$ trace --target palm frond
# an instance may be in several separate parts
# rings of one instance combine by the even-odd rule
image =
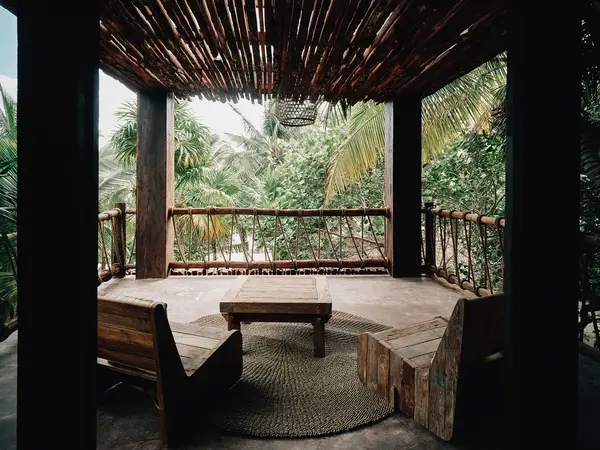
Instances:
[[[347,139],[337,148],[328,165],[327,185],[325,202],[328,203],[336,192],[342,192],[350,185],[360,180],[365,173],[376,165],[377,160],[383,153],[385,145],[384,120],[384,105],[370,102],[356,104],[352,110],[348,123],[348,129],[349,133]]]
[[[434,93],[422,100],[422,158],[427,161],[437,156],[452,140],[473,130],[488,128],[494,107],[498,105],[498,96],[494,94],[506,81],[506,65],[504,56],[500,55]],[[370,169],[374,168],[378,158],[383,154],[385,143],[384,127],[385,123],[384,105],[368,102],[356,104],[352,109],[348,121],[348,137],[334,153],[328,166],[328,176],[325,202],[329,202],[334,194],[343,192],[348,186],[360,180]]]

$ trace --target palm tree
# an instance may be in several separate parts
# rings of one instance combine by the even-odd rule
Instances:
[[[264,106],[262,122],[260,129],[254,126],[235,105],[229,105],[232,109],[242,120],[245,131],[244,135],[225,133],[229,139],[237,148],[233,147],[228,141],[222,140],[217,143],[214,155],[215,163],[223,167],[235,167],[237,176],[244,182],[261,175],[278,164],[283,160],[284,145],[286,141],[299,135],[301,131],[297,129],[284,126],[280,123],[275,114],[275,101],[269,101]]]
[[[422,100],[422,133],[423,159],[428,160],[434,157],[446,147],[452,140],[468,131],[485,128],[489,124],[492,110],[498,103],[496,91],[505,84],[506,76],[505,55],[500,55]],[[343,192],[347,187],[361,179],[383,156],[385,141],[384,125],[385,120],[384,105],[380,103],[367,102],[358,104],[351,108],[348,120],[348,137],[336,150],[329,163],[326,193],[326,203],[336,194]]]
[[[174,149],[175,161],[175,176],[185,176],[187,172],[207,164],[214,138],[208,127],[198,121],[188,101],[175,99],[174,104],[174,135],[175,145]],[[118,126],[111,136],[109,142],[116,158],[123,168],[135,169],[137,150],[137,106],[135,102],[127,101],[115,114],[118,119]]]
[[[16,101],[9,96],[0,85],[0,100],[1,104],[0,113],[0,341],[6,339],[17,327],[16,317],[17,313],[17,268],[16,247],[15,243],[17,235],[17,117],[17,108]]]
[[[198,206],[214,206],[218,207],[245,206],[254,205],[254,200],[259,196],[252,187],[241,182],[230,168],[206,167],[201,170],[195,178],[187,180],[179,185],[176,190],[175,207]],[[211,253],[217,258],[217,241],[222,241],[231,237],[232,224],[230,216],[213,215],[210,219],[205,215],[191,215],[192,225],[192,236],[197,235],[197,239],[192,237],[192,244],[198,240],[204,244],[211,242],[211,248],[203,254]],[[190,235],[189,224],[190,217],[179,216],[175,223],[177,240],[182,244],[181,250],[178,245],[175,250],[180,253],[187,248],[189,244],[188,240]],[[242,243],[247,242],[243,227],[237,230],[241,236]]]

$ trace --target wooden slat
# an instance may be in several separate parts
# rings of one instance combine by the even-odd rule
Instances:
[[[296,301],[282,301],[270,302],[260,301],[260,298],[254,298],[247,301],[242,301],[231,303],[227,303],[221,302],[220,307],[221,313],[245,313],[268,314],[312,314],[323,315],[332,313],[332,307],[331,303],[313,302],[309,302],[304,299]]]
[[[138,331],[126,329],[104,323],[98,323],[98,336],[115,341],[133,344],[142,347],[149,348],[153,348],[153,337],[151,333],[146,333]]]
[[[118,351],[114,351],[103,348],[98,348],[98,357],[103,358],[109,361],[123,364],[131,367],[132,368],[139,368],[154,371],[156,370],[155,360]]]
[[[357,374],[359,379],[365,384],[366,382],[367,360],[368,354],[368,333],[360,333],[359,338],[357,353]]]
[[[389,376],[390,354],[391,347],[382,341],[379,341],[377,348],[377,391],[380,396],[389,402]]]
[[[440,345],[441,339],[434,339],[429,341],[423,342],[409,347],[405,347],[400,349],[396,349],[396,351],[403,355],[403,358],[408,359],[414,358],[429,353],[436,351]]]
[[[154,350],[153,346],[142,346],[138,344],[128,342],[121,340],[117,340],[98,335],[98,348],[102,348],[114,352],[126,353],[125,354],[144,357],[150,359],[154,359]]]
[[[446,327],[439,327],[433,329],[415,333],[405,336],[399,337],[395,339],[387,341],[392,348],[396,349],[400,349],[406,347],[412,346],[420,343],[432,340],[441,338],[446,330]]]
[[[402,364],[400,394],[400,410],[410,417],[414,417],[415,387],[415,369],[408,360],[404,359]]]
[[[437,317],[428,321],[415,324],[403,328],[387,330],[374,334],[377,339],[389,341],[395,339],[405,336],[424,331],[436,328],[447,326],[447,320],[441,317]]]
[[[402,372],[403,360],[402,356],[395,351],[390,351],[389,374],[389,395],[388,397],[390,402],[396,410],[400,410],[400,392],[402,384]]]
[[[367,333],[367,359],[366,380],[366,384],[367,388],[373,391],[377,391],[378,371],[378,341],[371,335]]]
[[[150,321],[143,318],[126,316],[124,315],[115,314],[98,311],[98,322],[101,323],[111,324],[124,329],[135,330],[147,333],[150,333],[152,329]]]
[[[220,340],[216,339],[188,334],[173,332],[173,337],[175,340],[176,344],[184,344],[211,350],[217,346],[220,342]]]
[[[152,301],[148,300],[131,298],[121,299],[115,299],[115,300],[98,297],[98,312],[138,318],[150,321]]]
[[[207,356],[211,353],[212,349],[209,349],[181,343],[175,343],[185,368],[185,360],[193,360],[201,363]]]
[[[177,332],[181,334],[188,334],[210,338],[219,340],[223,340],[227,338],[232,332],[211,327],[204,327],[197,324],[191,323],[185,323],[169,322],[172,332]]]
[[[434,355],[435,357],[436,352],[434,350],[433,352],[418,356],[419,357],[410,358],[412,364],[417,368],[427,368],[431,365]]]
[[[423,426],[428,427],[428,404],[429,382],[429,367],[414,370],[415,372],[415,392],[414,415],[414,419]]]

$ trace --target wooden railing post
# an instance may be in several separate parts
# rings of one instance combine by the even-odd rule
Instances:
[[[433,202],[425,202],[424,207],[425,205],[425,270],[427,274],[431,274],[435,265],[435,216],[430,212],[434,205]]]
[[[116,203],[114,208],[120,210],[121,214],[113,218],[112,223],[111,237],[112,241],[111,249],[111,261],[119,265],[118,273],[113,276],[118,277],[124,277],[126,272],[126,203]]]

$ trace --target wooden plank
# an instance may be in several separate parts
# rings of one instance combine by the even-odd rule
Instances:
[[[221,312],[232,314],[246,313],[261,314],[308,314],[323,315],[332,313],[332,305],[323,303],[293,302],[289,301],[273,303],[252,301],[252,302],[221,303]]]
[[[117,340],[98,335],[98,348],[103,348],[114,352],[118,352],[153,359],[154,357],[154,346],[141,346],[135,343],[126,342],[122,340]]]
[[[434,352],[428,353],[414,358],[410,358],[411,363],[414,367],[419,368],[429,368],[436,353],[435,350]]]
[[[457,303],[455,308],[456,312],[451,319],[445,337],[446,345],[445,347],[446,355],[444,375],[445,379],[445,396],[444,419],[442,429],[441,437],[446,440],[450,440],[453,434],[454,422],[456,407],[458,378],[459,376],[459,367],[461,358],[463,333],[465,299],[460,299]]]
[[[322,302],[331,302],[331,299],[326,277],[321,275],[315,277],[317,296],[318,300]]]
[[[371,335],[367,333],[367,352],[366,379],[367,383],[366,384],[367,388],[373,391],[377,391],[378,371],[378,341]]]
[[[248,279],[248,275],[242,275],[237,278],[231,286],[230,288],[223,298],[222,297],[221,305],[225,304],[229,302],[234,302],[240,291],[245,283]],[[221,306],[221,312],[224,312],[223,308]]]
[[[415,388],[415,368],[405,359],[402,364],[400,394],[400,410],[410,417],[414,418]]]
[[[388,396],[390,403],[397,411],[400,410],[400,391],[402,383],[402,371],[403,359],[401,355],[392,349],[390,352],[389,373],[389,379],[388,383],[389,387],[389,396]]]
[[[317,294],[314,290],[310,291],[305,291],[290,289],[282,289],[270,290],[264,289],[261,291],[256,290],[241,292],[236,299],[236,301],[254,301],[258,299],[270,300],[275,302],[281,300],[301,300],[317,302],[318,300]]]
[[[446,327],[440,327],[429,330],[416,333],[401,337],[388,341],[391,347],[396,349],[400,349],[406,347],[413,346],[420,343],[425,342],[432,340],[441,338],[446,330]]]
[[[377,352],[377,391],[379,395],[387,401],[389,401],[389,363],[391,347],[382,341],[378,341]]]
[[[384,340],[389,341],[404,336],[440,327],[447,327],[447,320],[446,320],[440,316],[428,321],[423,322],[411,325],[403,328],[386,330],[373,334],[379,340]]]
[[[440,345],[441,339],[432,340],[417,344],[416,345],[399,349],[395,350],[402,355],[404,359],[410,359],[436,351]]]
[[[191,346],[198,347],[210,350],[214,348],[220,343],[220,339],[214,339],[206,337],[199,336],[188,334],[173,332],[173,337],[177,345],[178,344],[185,344]]]
[[[109,361],[123,364],[135,368],[139,368],[154,371],[156,370],[155,360],[134,355],[110,350],[103,348],[98,348],[97,354],[99,358],[103,358]]]
[[[455,345],[460,343],[461,336],[455,331],[459,327],[462,335],[462,324],[464,320],[464,299],[458,299],[449,321],[447,332],[443,337],[430,368],[429,383],[428,414],[428,428],[435,434],[445,440],[449,439],[448,432],[450,428],[447,423],[447,413],[453,419],[455,411],[449,412],[449,409],[455,409],[455,400],[456,386],[452,387],[449,385],[457,382],[456,374],[460,353],[456,353]],[[452,373],[448,373],[448,363],[452,358],[456,359],[456,363],[450,362],[450,369]]]
[[[150,333],[152,328],[150,321],[139,317],[133,317],[117,314],[107,313],[102,311],[98,311],[98,322],[119,327],[124,329],[135,330],[147,333]]]
[[[184,359],[187,359],[199,361],[206,359],[211,353],[212,349],[203,348],[186,344],[180,343],[176,343],[176,346],[185,368],[186,363],[185,363]]]
[[[189,323],[185,323],[169,322],[170,327],[173,332],[184,334],[188,334],[221,340],[226,339],[231,333],[225,330],[210,327],[202,326],[197,324]]]
[[[368,339],[367,335],[370,333],[360,333],[359,338],[357,352],[357,374],[359,379],[366,385],[367,356],[368,358]]]
[[[153,302],[149,300],[129,298],[125,299],[110,299],[102,297],[98,297],[98,312],[137,318],[144,319],[149,321],[151,316],[151,309]]]
[[[326,322],[331,318],[331,314],[293,314],[285,313],[281,314],[265,313],[239,313],[231,314],[225,313],[222,315],[231,317],[235,316],[235,320],[238,320],[242,322],[269,322],[292,323],[312,323],[316,317],[321,317]]]
[[[153,348],[154,344],[152,334],[133,330],[124,329],[103,323],[98,323],[98,336],[107,339],[128,343],[135,344],[141,347]]]
[[[414,415],[414,420],[426,427],[428,427],[428,405],[429,383],[428,376],[429,378],[429,367],[419,368],[415,370],[415,392]]]

